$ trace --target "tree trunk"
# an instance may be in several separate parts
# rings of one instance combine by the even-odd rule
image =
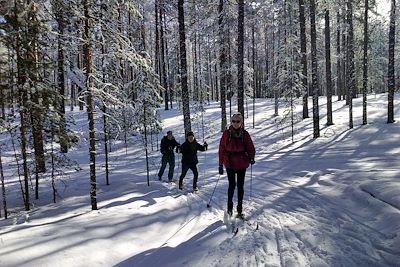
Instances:
[[[209,47],[208,45],[207,54],[207,66],[208,80],[208,84],[211,91],[211,99],[214,100],[214,84],[212,72],[211,52],[211,50],[210,45]],[[207,38],[208,39],[208,43],[209,43],[209,39]]]
[[[53,203],[56,203],[56,197],[57,193],[55,181],[55,163],[54,144],[55,131],[54,129],[55,127],[53,121],[49,122],[51,123],[50,128],[51,126],[51,143],[50,147],[51,155],[51,181],[53,197]]]
[[[390,24],[389,29],[389,40],[388,71],[388,112],[387,123],[395,123],[394,116],[394,100],[395,80],[395,68],[394,70],[395,62],[395,55],[394,57],[395,51],[395,13],[396,5],[395,0],[392,0],[391,3]]]
[[[268,28],[266,25],[264,29],[265,37],[264,43],[265,59],[265,67],[264,80],[263,93],[262,97],[265,98],[268,96],[267,91],[270,79],[269,80],[270,72],[270,65],[269,60],[270,60],[269,56],[269,52],[268,35]]]
[[[82,111],[84,110],[84,96],[82,96],[83,87],[80,85],[77,86],[77,91],[78,91],[76,99],[78,99],[79,106],[79,110]],[[82,58],[83,56],[82,49],[83,51],[82,46],[81,44],[78,44],[78,51],[76,56],[77,60],[77,67],[81,70],[83,71],[83,66],[84,64]],[[79,40],[80,39],[83,37],[81,32],[83,31],[82,30],[78,30],[77,34]]]
[[[319,110],[318,101],[319,95],[317,75],[317,67],[318,69],[317,60],[316,35],[315,12],[315,0],[310,0],[310,19],[311,23],[310,24],[311,32],[310,37],[311,35],[311,56],[312,74],[312,78],[311,89],[313,93],[313,137],[316,138],[320,136],[319,117]]]
[[[238,78],[237,76],[238,81],[237,90],[238,111],[242,114],[244,120],[244,0],[238,0],[238,41],[237,39],[238,45],[237,57]]]
[[[349,128],[352,129],[353,127],[353,105],[352,101],[355,85],[355,74],[354,51],[353,19],[352,21],[353,14],[352,8],[353,0],[347,0],[347,24],[348,28],[347,41],[347,80],[347,85],[348,89],[347,94],[347,99],[349,106]]]
[[[107,108],[104,102],[101,109],[102,110],[103,116],[103,125],[104,143],[105,165],[105,171],[106,185],[110,185],[109,180],[109,148],[110,150],[109,143],[109,133]],[[101,60],[102,72],[102,80],[103,84],[106,84],[106,74],[107,70],[106,69],[105,59],[103,56]],[[101,10],[101,19],[105,18],[106,14],[106,8],[103,4]],[[103,41],[101,48],[102,55],[106,55],[107,51]],[[143,48],[146,45],[143,43],[143,39],[141,39],[142,40],[141,44]],[[128,19],[129,21],[129,25],[130,23],[130,13]]]
[[[155,71],[160,79],[161,80],[160,61],[160,57],[159,59],[160,53],[160,48],[159,43],[160,45],[159,28],[159,1],[161,0],[156,0],[154,1],[155,3],[155,58],[154,65]]]
[[[90,165],[90,183],[91,185],[90,194],[92,210],[97,210],[97,199],[96,168],[95,162],[96,158],[95,134],[94,121],[94,111],[92,95],[93,86],[92,75],[92,59],[91,36],[90,12],[92,4],[90,0],[84,0],[85,33],[84,54],[84,61],[86,73],[86,79],[87,101],[87,109],[89,128],[89,143]]]
[[[308,107],[308,81],[307,58],[307,45],[306,32],[304,4],[304,0],[299,0],[299,12],[300,34],[301,57],[302,74],[303,76],[301,82],[302,82],[303,90],[303,119],[308,118],[309,118]]]
[[[232,78],[232,64],[231,47],[231,43],[230,32],[228,29],[226,33],[227,34],[228,52],[227,50],[228,59],[228,63],[226,75],[226,80],[227,90],[229,97],[229,119],[232,115],[232,99],[233,93],[232,89],[233,85]]]
[[[56,17],[58,24],[59,35],[58,36],[58,75],[59,97],[60,97],[58,102],[60,119],[60,126],[59,135],[60,145],[60,149],[62,153],[68,153],[68,138],[66,130],[65,109],[65,83],[64,60],[64,49],[63,45],[64,41],[63,38],[65,26],[62,15],[61,11],[56,12]]]
[[[2,159],[1,150],[1,146],[0,149],[0,174],[2,190],[2,196],[3,208],[5,216],[5,218],[6,220],[8,216],[7,207],[6,195],[5,186],[3,170]],[[0,218],[1,216],[1,210],[0,212]]]
[[[251,32],[252,36],[252,59],[253,77],[253,113],[252,122],[253,130],[255,127],[255,107],[256,89],[257,85],[256,84],[256,74],[255,55],[256,46],[255,43],[255,24],[254,20],[255,20],[254,14],[253,13],[252,30]]]
[[[150,186],[149,168],[149,162],[148,149],[147,132],[146,114],[146,101],[144,101],[143,106],[143,112],[144,116],[143,121],[144,131],[145,139],[144,137],[145,145],[145,149],[146,165],[147,183],[148,186]]]
[[[226,107],[226,70],[227,72],[226,65],[226,59],[225,32],[226,28],[224,18],[224,0],[220,0],[218,10],[219,17],[218,22],[219,27],[220,53],[219,59],[220,61],[220,85],[221,91],[220,89],[221,95],[221,133],[227,128]]]
[[[333,125],[332,112],[332,89],[331,68],[331,62],[330,33],[330,19],[328,7],[325,11],[325,45],[326,67],[326,76],[327,98],[327,125]]]
[[[215,86],[214,84],[215,92],[215,101],[219,101],[220,95],[220,93],[218,83],[218,62],[217,64],[216,60],[218,57],[218,52],[217,52],[215,47],[214,46],[213,52],[215,60],[213,60],[215,63],[213,65],[214,74],[215,78],[214,77]]]
[[[341,101],[342,93],[342,64],[341,45],[341,26],[340,13],[341,12],[337,11],[337,44],[336,42],[337,48],[337,75],[336,92],[338,97],[338,101]]]
[[[120,57],[119,60],[119,68],[120,78],[122,86],[124,86],[126,81],[126,75],[125,66],[125,62],[123,57]],[[124,33],[122,28],[122,24],[124,23],[122,18],[123,16],[123,10],[121,10],[122,5],[119,5],[117,9],[118,15],[118,28],[119,34],[123,35]],[[123,49],[123,47],[121,43],[120,46],[121,52]]]
[[[186,38],[185,34],[184,15],[184,0],[178,0],[178,14],[179,32],[180,54],[180,58],[181,80],[182,100],[183,110],[184,123],[185,135],[186,137],[187,132],[191,131],[190,108],[189,99],[189,95],[187,77],[187,69],[186,46]]]
[[[204,103],[203,81],[202,60],[202,54],[201,47],[202,41],[201,43],[201,38],[198,37],[199,42],[198,40],[197,55],[197,62],[196,67],[198,75],[198,82],[200,97],[200,102]]]
[[[346,100],[346,105],[348,105],[347,94],[348,90],[348,86],[347,75],[348,70],[347,53],[348,53],[347,48],[348,39],[346,37],[347,33],[346,32],[346,28],[347,20],[346,15],[346,11],[344,8],[342,15],[342,19],[344,27],[343,31],[342,32],[342,59],[342,96],[343,100]]]
[[[194,32],[194,40],[192,48],[194,50],[192,51],[193,57],[193,65],[192,63],[193,69],[193,100],[195,101],[199,101],[199,88],[198,69],[197,67],[198,63],[198,59],[197,54],[198,56],[197,45],[197,32]]]
[[[161,71],[162,83],[164,90],[164,94],[165,110],[169,110],[169,93],[167,79],[166,67],[165,58],[165,51],[164,30],[163,20],[164,4],[164,0],[160,0],[159,7],[159,17],[160,35],[160,39],[161,55],[160,59]]]
[[[279,52],[278,50],[277,52],[275,48],[280,46],[280,30],[278,27],[277,33],[273,32],[272,37],[272,45],[273,43],[272,52],[273,50],[272,60],[273,60],[272,64],[274,70],[272,75],[273,77],[273,84],[274,110],[274,116],[278,116],[279,114],[279,96],[277,92],[278,92],[276,84],[277,78],[277,74],[279,71]]]
[[[368,44],[369,40],[368,29],[368,16],[369,4],[369,0],[365,0],[364,21],[364,29],[363,60],[363,120],[362,124],[365,125],[367,124],[367,97],[368,77]]]
[[[109,146],[109,137],[108,124],[107,113],[107,109],[105,105],[104,104],[102,109],[103,113],[103,124],[104,142],[105,161],[105,169],[106,181],[106,185],[110,185],[109,180],[109,155],[108,157],[109,151],[108,152]]]
[[[169,56],[168,41],[165,40],[165,38],[164,37],[165,48],[165,53],[167,80],[167,86],[169,89],[169,96],[170,106],[171,110],[173,107],[173,103],[172,103],[174,99],[173,94],[173,85],[174,87],[173,79],[170,78],[173,77],[173,73],[171,73],[170,61]],[[167,29],[166,18],[165,12],[163,12],[163,21],[164,25],[163,28],[166,29]]]
[[[15,115],[15,110],[14,101],[15,94],[14,89],[15,89],[14,70],[14,60],[12,56],[11,55],[11,49],[12,44],[7,44],[7,56],[12,60],[9,60],[9,82],[10,96],[9,103],[8,101],[10,111],[13,116]]]
[[[3,78],[4,80],[6,79],[2,77],[3,73],[0,73],[0,99],[1,117],[4,121],[6,117],[5,106],[6,99],[6,95],[4,93],[5,86],[3,84]]]

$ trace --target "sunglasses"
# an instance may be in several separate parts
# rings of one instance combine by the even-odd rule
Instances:
[[[232,120],[232,123],[240,123],[242,121],[238,120]]]

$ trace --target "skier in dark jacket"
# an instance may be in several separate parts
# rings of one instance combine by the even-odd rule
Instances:
[[[194,133],[190,131],[187,135],[186,141],[180,146],[180,153],[182,153],[182,172],[180,176],[179,183],[179,189],[182,190],[183,188],[183,180],[188,170],[191,169],[194,175],[193,182],[193,190],[196,191],[198,190],[197,184],[198,176],[198,172],[197,165],[198,161],[197,152],[198,150],[203,151],[207,150],[208,146],[206,142],[202,145],[199,144],[194,137]]]
[[[171,182],[174,174],[175,160],[174,148],[177,147],[177,149],[180,145],[175,139],[172,134],[172,131],[168,131],[166,136],[162,137],[160,149],[162,154],[162,158],[161,167],[158,173],[158,176],[160,181],[162,180],[162,176],[166,167],[167,163],[169,164],[168,180]]]
[[[244,183],[246,170],[249,166],[254,164],[255,150],[252,140],[249,133],[243,129],[243,118],[241,113],[235,113],[231,119],[231,125],[228,130],[225,130],[220,140],[219,153],[219,174],[223,174],[223,165],[225,166],[229,182],[227,209],[227,213],[232,217],[233,203],[233,197],[236,185],[238,188],[238,200],[237,209],[238,217],[243,218],[242,210],[242,206],[244,191]],[[237,179],[237,184],[236,182],[235,175]]]

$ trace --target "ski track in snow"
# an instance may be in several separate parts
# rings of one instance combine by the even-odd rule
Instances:
[[[210,250],[206,258],[218,258],[218,255],[227,255],[220,258],[218,262],[210,263],[214,266],[231,266],[232,264],[242,266],[387,266],[395,266],[396,262],[382,262],[382,254],[389,253],[382,247],[375,247],[376,255],[369,255],[364,246],[368,248],[386,237],[383,234],[356,220],[338,210],[333,203],[325,200],[320,196],[316,196],[304,190],[299,190],[286,199],[290,202],[301,202],[304,208],[313,206],[313,210],[308,212],[301,207],[297,210],[289,211],[270,208],[264,209],[263,213],[258,215],[256,220],[261,224],[257,232],[245,226],[240,228],[238,235],[233,238],[229,238],[221,243],[218,251]],[[252,202],[256,210],[262,209],[264,201],[258,202],[256,197]],[[339,219],[335,222],[331,222],[334,217]],[[232,259],[232,255],[236,255],[236,259]],[[308,229],[314,229],[311,233]]]
[[[248,204],[253,208],[246,208],[246,212],[251,216],[252,220],[259,222],[259,229],[255,230],[244,223],[239,226],[239,232],[234,238],[229,234],[230,230],[225,229],[229,236],[219,244],[218,249],[213,248],[206,252],[206,256],[197,263],[185,262],[186,266],[202,266],[209,259],[219,259],[216,261],[207,263],[211,266],[339,266],[387,266],[381,261],[382,254],[389,252],[383,247],[375,247],[377,255],[369,255],[363,246],[374,246],[376,241],[386,237],[385,235],[341,211],[330,200],[326,200],[323,195],[316,194],[306,188],[296,188],[289,191],[284,189],[289,185],[297,182],[292,180],[280,181],[271,179],[265,181],[275,186],[279,185],[278,193],[270,194],[271,202],[275,199],[286,195],[284,202],[272,204],[266,207],[262,190],[255,190],[253,199]],[[188,204],[193,209],[195,205],[190,201],[208,203],[205,194],[200,193],[187,198]],[[388,266],[395,266],[393,262],[387,262]],[[337,218],[336,222],[332,222],[332,218]],[[226,228],[222,224],[220,228]],[[218,212],[214,214],[221,216]],[[315,230],[309,232],[310,228]],[[337,255],[332,257],[332,253]],[[369,242],[372,238],[373,242]]]

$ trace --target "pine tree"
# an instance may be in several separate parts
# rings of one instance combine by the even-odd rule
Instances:
[[[224,0],[219,1],[218,11],[219,41],[219,45],[220,53],[219,55],[220,71],[221,105],[221,133],[227,128],[226,109],[226,74],[227,70],[226,63],[227,63],[226,56],[226,46],[225,41],[226,32],[225,34],[226,28],[226,23],[224,19]]]
[[[348,29],[347,38],[347,58],[346,62],[347,68],[346,74],[347,78],[347,82],[346,83],[348,87],[346,99],[349,105],[349,128],[352,129],[353,127],[353,95],[355,91],[355,73],[354,50],[354,43],[353,20],[353,0],[347,0],[347,31]]]
[[[65,30],[67,22],[66,15],[69,15],[66,12],[67,6],[63,0],[56,0],[52,2],[53,6],[53,11],[55,15],[55,19],[58,25],[58,61],[57,59],[58,67],[58,79],[59,100],[58,102],[60,121],[59,137],[60,141],[60,149],[62,153],[68,153],[68,139],[66,126],[65,109],[65,97],[66,89],[65,72],[64,68],[65,64],[65,56],[64,52],[65,48],[64,46],[65,42]]]
[[[330,22],[329,7],[326,7],[325,12],[325,47],[326,67],[326,71],[327,103],[327,125],[333,125],[332,110],[332,94],[331,61],[331,50],[330,45],[331,41],[330,34]]]
[[[8,217],[7,204],[6,195],[5,184],[3,171],[2,156],[2,148],[0,145],[0,177],[1,181],[2,195],[2,204],[5,216],[5,219],[9,218]],[[1,216],[1,208],[0,210],[0,218]]]
[[[308,80],[307,59],[307,42],[306,35],[305,14],[304,0],[299,0],[299,14],[300,34],[301,54],[302,74],[303,76],[301,81],[303,85],[304,90],[303,95],[303,119],[308,118],[309,118],[308,109]]]
[[[279,122],[284,126],[288,121],[290,127],[292,142],[294,142],[294,138],[295,124],[298,120],[295,109],[296,100],[304,90],[303,83],[301,82],[302,78],[302,65],[300,60],[302,56],[301,49],[301,40],[297,37],[298,25],[296,24],[297,10],[295,10],[294,3],[290,2],[286,2],[282,7],[281,25],[285,25],[284,29],[284,34],[282,43],[279,49],[280,53],[279,54],[278,61],[281,65],[280,70],[278,73],[278,78],[277,91],[281,92],[285,100],[285,107],[282,118]]]
[[[160,11],[159,5],[159,1],[161,0],[156,0],[154,1],[155,9],[155,16],[154,14],[155,20],[155,53],[154,68],[159,77],[160,81],[161,80],[160,63],[160,37],[159,26],[160,28],[159,21],[159,9]]]
[[[337,11],[336,15],[337,21],[336,40],[336,48],[337,62],[336,73],[337,75],[336,90],[338,98],[338,101],[341,101],[342,93],[342,80],[343,82],[342,75],[342,65],[343,59],[341,49],[341,20],[340,11]]]
[[[16,64],[17,72],[17,83],[19,103],[20,127],[21,153],[23,161],[24,189],[23,187],[24,206],[26,211],[30,210],[29,178],[28,164],[27,151],[28,144],[27,143],[27,104],[28,98],[26,89],[25,85],[27,78],[26,69],[26,65],[23,60],[25,56],[23,53],[23,38],[22,34],[23,30],[19,19],[21,11],[25,10],[25,5],[17,0],[14,0],[13,15],[12,19],[10,16],[10,23],[12,27],[16,34],[15,39],[15,45],[14,47],[16,55],[17,60]]]
[[[90,166],[90,183],[91,187],[90,191],[90,195],[92,210],[97,210],[97,193],[96,170],[96,150],[95,137],[94,118],[93,95],[92,58],[91,23],[91,12],[92,4],[91,0],[84,0],[83,4],[84,10],[84,35],[85,39],[84,48],[84,59],[86,75],[87,105],[87,111],[89,127],[89,144]]]
[[[161,76],[161,80],[164,90],[164,94],[165,110],[169,110],[168,101],[169,103],[169,93],[167,79],[166,65],[165,54],[165,50],[164,29],[163,21],[164,7],[164,0],[160,0],[159,7],[159,20],[160,34],[159,32],[160,38],[160,45],[161,49],[160,54],[160,63],[161,71],[160,69]]]
[[[387,73],[388,79],[388,110],[387,123],[395,123],[394,114],[394,101],[395,79],[395,55],[394,57],[395,51],[395,18],[396,2],[395,0],[391,0],[390,25],[389,23],[389,44],[388,67],[388,75]]]
[[[46,97],[42,91],[39,84],[39,55],[38,53],[40,24],[38,20],[38,5],[34,2],[28,1],[27,12],[27,23],[26,27],[27,31],[27,38],[30,39],[29,45],[26,46],[27,51],[26,62],[27,66],[26,71],[28,78],[30,90],[29,95],[32,105],[30,105],[30,109],[31,123],[34,146],[35,162],[36,189],[35,191],[36,199],[38,199],[38,174],[41,172],[45,172],[45,164],[43,132],[44,109],[43,100]]]
[[[316,10],[315,5],[315,0],[310,0],[310,18],[311,24],[310,22],[311,35],[310,33],[311,39],[311,55],[312,75],[312,79],[311,88],[313,99],[313,134],[314,138],[320,137],[319,116],[319,111],[318,100],[319,96],[318,83],[317,76],[318,78],[317,71],[318,67],[317,62],[317,56],[316,37],[316,33],[315,14]]]
[[[191,130],[190,110],[189,95],[188,84],[187,79],[188,79],[186,51],[186,37],[185,30],[184,7],[184,0],[178,0],[178,11],[179,33],[180,60],[181,82],[182,98],[183,110],[184,124],[185,134]]]
[[[237,58],[237,66],[238,70],[237,83],[238,83],[237,88],[237,93],[238,111],[242,114],[244,119],[244,0],[238,0],[238,37],[237,41],[238,45]]]
[[[369,40],[368,25],[368,18],[369,4],[369,0],[365,0],[364,3],[365,3],[364,16],[364,30],[363,51],[363,120],[362,124],[365,125],[367,124],[367,101],[368,79],[368,44]]]

